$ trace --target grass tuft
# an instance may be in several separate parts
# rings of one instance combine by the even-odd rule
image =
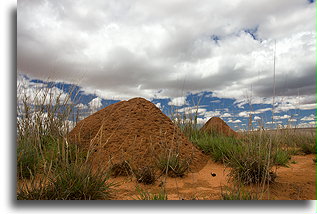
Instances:
[[[31,178],[32,175],[34,175],[39,167],[39,163],[40,159],[39,153],[34,145],[26,143],[22,143],[18,144],[17,149],[17,175],[18,179],[22,179],[26,178],[27,179]]]
[[[63,170],[59,172],[56,176],[52,177],[45,183],[43,179],[38,181],[41,183],[39,185],[35,178],[31,180],[31,185],[21,185],[17,194],[17,199],[20,200],[100,200],[111,199],[111,188],[113,185],[113,183],[108,182],[108,175],[103,170],[99,171],[93,172],[91,168],[85,165],[71,164]]]
[[[166,173],[168,176],[173,177],[183,177],[188,173],[189,169],[189,163],[185,160],[181,159],[178,153],[172,153],[174,154],[166,155],[161,155],[158,160],[157,165],[161,172]]]
[[[221,190],[221,196],[222,200],[258,200],[258,195],[249,191],[247,191],[244,187],[238,186],[231,187],[225,186],[225,190]]]
[[[304,142],[298,145],[300,146],[302,152],[304,152],[306,154],[316,154],[316,145],[317,144],[308,142]]]
[[[239,144],[239,140],[236,139],[232,137],[228,137],[220,135],[212,135],[208,133],[196,131],[194,135],[191,136],[190,140],[200,149],[206,154],[210,155],[212,159],[216,162],[218,162],[222,163],[227,159],[229,159],[231,154],[235,151],[241,151],[242,149],[240,145]]]
[[[275,165],[288,167],[288,164],[291,158],[291,156],[289,152],[281,149],[278,149],[273,155],[273,162]]]
[[[128,176],[133,174],[133,171],[131,167],[127,161],[124,161],[120,163],[113,164],[110,169],[111,175],[115,177],[122,176]]]
[[[155,194],[151,193],[147,191],[146,191],[138,186],[136,188],[137,193],[136,200],[168,200],[167,194],[166,193],[164,189],[161,189],[159,193]]]
[[[149,184],[154,184],[156,180],[156,178],[155,171],[153,167],[144,167],[140,168],[136,171],[135,172],[136,178],[138,183]]]

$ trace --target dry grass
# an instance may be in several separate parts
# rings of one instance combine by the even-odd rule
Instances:
[[[30,95],[24,85],[18,85],[17,110],[17,175],[18,179],[17,188],[17,200],[81,200],[110,199],[113,184],[108,181],[108,173],[102,169],[93,171],[87,162],[87,153],[82,153],[75,145],[67,143],[67,135],[72,126],[70,119],[74,111],[76,92],[73,90],[65,97],[62,91],[56,94],[53,86],[45,87],[39,87]]]

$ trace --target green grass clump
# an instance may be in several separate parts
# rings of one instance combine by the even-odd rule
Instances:
[[[210,155],[212,159],[216,162],[220,162],[223,163],[226,159],[230,159],[230,155],[235,151],[238,152],[243,150],[241,149],[243,149],[239,143],[239,140],[236,139],[232,137],[228,137],[219,135],[212,135],[207,133],[201,132],[196,132],[195,134],[191,136],[190,140],[200,149],[206,154]]]
[[[273,181],[273,178],[270,173],[273,161],[272,150],[272,142],[269,138],[262,136],[251,135],[238,139],[231,137],[198,132],[190,138],[193,143],[205,153],[210,155],[214,161],[223,163],[227,166],[231,168],[231,178],[244,184],[267,182],[268,180]]]
[[[244,184],[257,183],[261,183],[266,181],[270,179],[269,173],[271,166],[271,160],[266,148],[264,146],[258,145],[254,143],[249,143],[242,146],[243,150],[233,150],[228,157],[225,162],[231,169],[230,173],[232,178],[239,181]]]
[[[73,124],[72,119],[76,104],[75,100],[77,95],[76,89],[71,89],[65,97],[63,90],[55,90],[54,85],[41,86],[35,89],[32,96],[29,95],[29,90],[28,85],[18,85],[17,108],[17,175],[18,179],[17,186],[17,200],[84,200],[111,199],[112,184],[108,180],[108,173],[103,170],[94,170],[87,162],[87,153],[82,152],[74,145],[68,143],[67,136]]]
[[[147,191],[146,191],[138,186],[136,187],[137,193],[136,200],[168,200],[167,194],[166,193],[164,189],[160,189],[162,190],[160,192],[156,194],[151,193]]]
[[[34,145],[26,143],[19,143],[17,147],[17,175],[18,179],[29,178],[36,173],[37,170],[39,166],[40,157],[36,147]]]
[[[295,130],[291,132],[279,133],[274,133],[270,135],[270,137],[273,141],[273,145],[277,145],[281,147],[290,148],[295,151],[293,151],[293,155],[299,154],[299,152],[302,152],[306,154],[316,154],[316,138],[315,134],[305,134],[297,132],[293,132],[296,130],[294,129]]]
[[[245,188],[239,186],[231,187],[225,186],[225,190],[222,190],[221,192],[221,196],[222,200],[258,200],[258,195],[246,190],[245,189]]]
[[[44,179],[38,181],[42,184],[37,184],[35,177],[31,182],[32,185],[24,185],[20,186],[17,196],[17,200],[100,200],[111,199],[111,187],[114,185],[108,181],[108,175],[103,170],[99,171],[93,172],[92,168],[85,165],[72,164],[62,170],[55,176],[48,179],[45,184]]]
[[[186,175],[188,173],[189,169],[189,162],[185,160],[181,159],[178,153],[171,153],[173,154],[169,154],[161,155],[158,160],[157,163],[158,168],[160,169],[162,173],[166,173],[169,177],[182,177]]]
[[[300,144],[299,145],[299,146],[302,152],[304,152],[306,154],[316,154],[316,145],[314,141],[314,143],[308,142],[304,142]]]
[[[288,166],[289,160],[290,162],[291,157],[288,151],[282,150],[283,149],[279,149],[274,153],[273,154],[273,162],[275,165],[282,166]]]

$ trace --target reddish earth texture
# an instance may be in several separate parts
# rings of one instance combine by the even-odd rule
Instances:
[[[303,156],[299,155],[297,156],[293,156],[291,162],[294,161],[294,164],[290,164],[290,168],[283,167],[277,168],[277,174],[278,176],[275,182],[271,187],[271,198],[281,200],[316,200],[316,163],[312,162],[315,157],[316,159],[316,155],[307,155]]]
[[[213,117],[207,121],[201,129],[201,131],[212,133],[214,133],[227,136],[237,136],[238,134],[227,125],[221,118],[217,117]]]
[[[195,199],[204,200],[216,200],[221,199],[221,193],[224,186],[232,186],[228,181],[228,174],[230,169],[221,164],[215,163],[195,147],[183,134],[176,125],[152,103],[142,98],[136,98],[116,103],[101,110],[81,121],[77,125],[70,133],[69,138],[70,142],[78,144],[81,148],[91,151],[90,159],[95,167],[106,166],[121,163],[127,161],[133,169],[154,166],[160,156],[173,153],[179,154],[182,159],[190,162],[190,172],[182,178],[171,178],[163,175],[153,184],[149,185],[139,184],[133,176],[110,178],[116,183],[114,199],[121,200],[129,200],[137,198],[137,186],[151,193],[158,193],[164,185],[169,200],[191,200]],[[296,164],[290,164],[290,168],[280,167],[276,169],[277,177],[275,182],[264,188],[262,199],[279,200],[279,199],[296,200],[316,199],[316,165],[313,161],[314,155],[295,156],[291,159]],[[229,136],[238,136],[224,121],[217,117],[213,117],[202,127],[202,131],[215,132]]]
[[[194,172],[201,170],[207,162],[208,158],[190,142],[188,140],[176,125],[152,103],[142,98],[134,98],[127,101],[122,101],[111,105],[95,113],[83,120],[79,122],[69,135],[70,142],[78,144],[82,148],[91,151],[91,160],[95,166],[105,166],[109,164],[119,164],[126,160],[133,169],[145,167],[153,167],[157,162],[158,158],[165,155],[166,157],[170,154],[179,154],[180,158],[189,162],[190,170]]]
[[[119,200],[130,200],[137,199],[138,191],[137,193],[136,187],[138,186],[151,193],[159,193],[162,185],[165,184],[165,189],[168,196],[168,200],[221,200],[221,192],[225,189],[224,186],[229,185],[227,181],[228,177],[229,169],[224,167],[224,165],[215,163],[210,160],[199,172],[190,173],[183,178],[162,178],[152,185],[147,185],[139,184],[131,177],[125,177],[111,178],[111,181],[115,182],[119,185],[115,189],[115,195],[114,199]],[[280,167],[276,169],[277,177],[275,182],[264,188],[263,194],[261,199],[278,200],[316,200],[316,166],[313,161],[314,155],[306,155],[304,156],[293,156],[291,160],[297,162],[294,164],[290,164],[290,167]],[[248,188],[253,188],[249,186]]]

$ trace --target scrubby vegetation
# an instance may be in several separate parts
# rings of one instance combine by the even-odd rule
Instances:
[[[162,155],[160,156],[157,163],[158,167],[162,173],[166,173],[168,176],[173,177],[182,177],[188,172],[189,168],[189,163],[187,160],[181,159],[181,158],[178,153],[168,153],[164,155]]]
[[[190,140],[199,148],[206,154],[210,155],[213,160],[217,162],[223,163],[230,158],[230,157],[233,153],[234,152],[238,152],[242,150],[243,149],[240,144],[240,140],[236,139],[232,137],[228,137],[219,135],[214,135],[203,132],[197,131],[190,136]]]
[[[200,149],[206,154],[210,156],[215,162],[223,163],[230,171],[228,180],[235,183],[239,186],[254,184],[260,192],[264,190],[264,186],[275,181],[275,179],[278,175],[274,172],[274,167],[288,167],[292,155],[303,154],[316,154],[315,135],[301,134],[279,130],[268,132],[264,131],[239,133],[237,137],[230,137],[213,132],[209,133],[200,131],[195,121],[185,120],[179,121],[185,116],[178,116],[179,119],[174,121],[183,130],[185,135]],[[244,189],[227,188],[222,194],[222,198],[226,200],[246,200],[259,199],[252,194]],[[192,116],[194,119],[198,117]]]
[[[87,154],[79,150],[76,145],[67,143],[67,134],[71,127],[72,122],[68,120],[72,115],[74,104],[71,98],[75,92],[71,91],[68,97],[63,97],[61,93],[57,94],[53,92],[54,87],[39,88],[32,96],[28,95],[27,90],[22,84],[18,89],[20,93],[17,99],[17,175],[18,179],[17,188],[17,200],[78,200],[111,199],[112,183],[108,182],[108,173],[102,169],[93,169],[87,162]]]
[[[64,168],[58,168],[58,171],[51,171],[52,174],[48,174],[38,178],[32,177],[29,184],[28,181],[22,181],[19,187],[17,197],[18,200],[92,200],[111,199],[111,196],[113,183],[107,182],[108,178],[107,173],[102,170],[93,171],[92,168],[87,165],[78,164],[70,164]]]

